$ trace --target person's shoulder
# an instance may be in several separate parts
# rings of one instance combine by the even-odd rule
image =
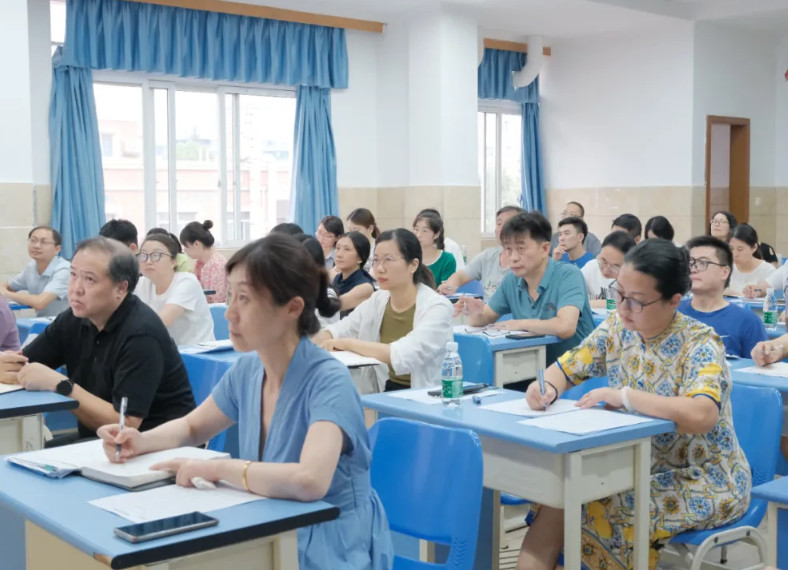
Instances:
[[[679,311],[685,314],[690,314],[695,312],[691,305],[691,299],[685,298],[680,301],[678,308]],[[732,304],[728,306],[733,306]]]
[[[194,293],[198,292],[202,295],[202,286],[194,273],[186,272],[175,272],[173,279],[173,285],[180,289]]]
[[[581,268],[581,272],[585,278],[594,276],[597,274],[601,274],[598,263],[591,263],[596,259],[592,255],[592,258]]]
[[[552,262],[554,265],[555,277],[560,278],[562,283],[565,278],[582,278],[581,269],[573,263],[557,262],[551,259],[547,263]]]
[[[54,259],[55,263],[53,264],[54,271],[70,270],[71,265],[70,261],[57,255]]]

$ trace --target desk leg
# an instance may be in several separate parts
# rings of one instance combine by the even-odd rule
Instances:
[[[772,502],[768,502],[767,519],[767,545],[768,549],[767,554],[767,559],[765,562],[769,565],[776,567],[777,563],[778,531],[778,509],[776,504]]]
[[[635,497],[634,520],[634,541],[633,564],[635,569],[648,569],[649,544],[650,512],[650,439],[646,438],[635,445],[634,493]]]
[[[15,453],[22,451],[26,451],[37,450],[43,448],[43,418],[41,413],[36,415],[0,420],[0,454]]]
[[[564,455],[564,568],[573,569],[581,569],[581,535],[582,531],[581,514],[582,502],[578,496],[578,489],[575,481],[580,481],[582,476],[582,455],[577,453]]]
[[[274,543],[274,568],[283,570],[288,569],[299,569],[298,554],[297,531],[293,530],[279,535]]]
[[[500,561],[501,513],[500,492],[484,487],[482,495],[482,502],[480,510],[480,518],[477,539],[477,545],[475,561],[473,566],[474,570],[498,570]]]

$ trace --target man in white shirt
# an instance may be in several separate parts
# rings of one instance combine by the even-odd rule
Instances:
[[[29,306],[36,310],[37,316],[55,316],[68,308],[68,285],[70,274],[70,263],[58,255],[62,248],[62,239],[60,233],[48,226],[37,226],[28,235],[28,253],[31,258],[25,269],[8,283],[0,284],[0,294],[9,301]]]
[[[574,201],[570,201],[565,206],[558,219],[559,222],[564,219],[570,217],[575,217],[584,218],[585,209],[579,202]],[[594,256],[598,255],[601,248],[599,239],[593,233],[587,233],[585,241],[584,248]],[[554,251],[559,245],[559,232],[552,234],[550,245],[550,254],[552,255]]]
[[[626,253],[635,246],[634,240],[625,231],[616,231],[606,236],[602,243],[601,250],[595,261],[587,263],[581,270],[585,281],[592,308],[606,308],[607,289],[616,279],[623,264]]]
[[[484,299],[486,303],[491,298],[504,276],[509,270],[508,261],[503,254],[503,248],[500,240],[501,230],[507,221],[524,210],[517,206],[504,206],[496,214],[496,220],[495,235],[498,246],[484,250],[471,260],[465,269],[460,268],[448,279],[438,287],[438,292],[447,295],[455,294],[457,289],[473,280],[477,280],[481,282],[484,289]]]

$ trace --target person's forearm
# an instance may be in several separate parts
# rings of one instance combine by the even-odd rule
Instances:
[[[36,295],[24,292],[10,292],[5,296],[9,300],[19,304],[28,306],[38,311],[45,309],[52,301],[52,296],[45,293]]]
[[[555,335],[562,339],[566,339],[572,337],[576,331],[576,325],[572,327],[563,322],[557,317],[545,320],[535,319],[517,319],[509,326],[514,329],[535,332],[533,333]]]
[[[79,402],[79,407],[71,411],[82,424],[94,431],[104,425],[118,423],[119,419],[119,414],[114,408],[112,404],[94,395],[83,388],[79,384],[74,384],[70,397]]]
[[[389,344],[367,341],[356,339],[346,339],[347,349],[358,354],[379,360],[387,364],[391,364],[391,349]]]
[[[469,282],[470,278],[467,276],[463,270],[459,270],[454,273],[446,280],[445,285],[455,290]]]
[[[554,363],[545,370],[544,377],[545,381],[550,383],[555,387],[558,392],[558,397],[568,389],[569,384],[564,373],[558,365],[557,363]]]
[[[650,416],[674,421],[679,432],[691,434],[703,434],[712,429],[718,420],[718,409],[715,402],[709,398],[702,396],[695,398],[683,396],[661,396],[640,390],[630,389],[627,393],[630,406],[639,413]]]
[[[312,341],[316,344],[320,344],[321,342],[332,339],[333,335],[326,329],[322,329],[312,337]]]
[[[201,445],[209,440],[212,434],[208,433],[204,434],[199,433],[193,430],[185,416],[168,422],[143,433],[141,453],[149,453],[162,450],[180,447]]]
[[[285,463],[251,462],[246,470],[246,481],[249,491],[262,496],[273,498],[303,501],[308,502],[322,499],[325,495],[325,491],[322,485],[299,463]],[[213,460],[209,462],[213,471],[211,478],[215,480],[220,479],[243,489],[243,474],[246,461],[235,459]]]

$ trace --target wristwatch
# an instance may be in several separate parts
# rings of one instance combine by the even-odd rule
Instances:
[[[73,389],[73,383],[68,379],[64,379],[59,382],[56,386],[55,391],[59,394],[64,396],[68,396],[72,393]]]

